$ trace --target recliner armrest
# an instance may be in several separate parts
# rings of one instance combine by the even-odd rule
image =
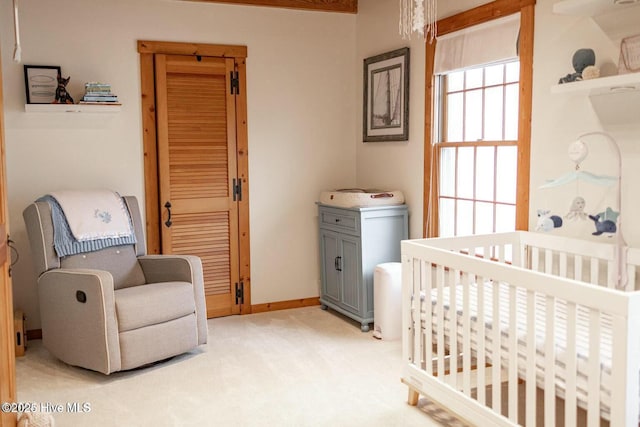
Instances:
[[[202,263],[199,257],[191,255],[145,255],[137,257],[146,279],[147,283],[153,283],[173,281],[182,281],[191,283],[193,287],[196,310],[196,316],[198,331],[198,344],[206,344],[208,333],[206,319],[207,319],[204,289],[204,280],[203,276]]]
[[[70,364],[87,368],[108,374],[120,370],[121,362],[113,280],[111,274],[105,271],[88,269],[58,269],[45,272],[38,278],[38,290],[40,301],[47,301],[40,304],[44,345],[51,353]]]
[[[144,255],[137,258],[141,266],[146,279],[147,283],[153,283],[175,281],[182,281],[192,283],[198,280],[202,280],[202,264],[199,257],[190,255]]]

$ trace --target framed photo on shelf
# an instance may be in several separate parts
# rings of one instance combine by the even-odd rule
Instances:
[[[620,51],[618,68],[619,74],[625,74],[640,71],[640,34],[624,38],[623,38],[620,45]]]
[[[24,65],[24,69],[26,96],[27,104],[47,104],[51,103],[55,100],[56,90],[58,86],[57,78],[61,73],[61,66]]]
[[[402,48],[393,51],[371,57],[364,60],[363,90],[364,94],[363,107],[363,142],[392,141],[408,141],[409,134],[409,48]]]

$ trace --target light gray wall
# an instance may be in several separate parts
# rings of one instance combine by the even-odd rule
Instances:
[[[349,14],[325,13],[193,2],[152,0],[68,0],[50,1],[25,0],[19,1],[23,64],[17,64],[11,60],[14,42],[11,1],[0,2],[0,17],[6,126],[7,171],[11,234],[21,255],[13,276],[15,306],[25,310],[29,330],[40,327],[35,282],[21,212],[34,199],[52,190],[103,187],[144,198],[144,191],[139,62],[136,40],[154,40],[247,45],[247,78],[250,185],[252,304],[319,296],[319,270],[315,203],[321,190],[355,185],[355,106],[356,76],[351,72],[355,59],[356,16]],[[24,64],[62,65],[63,76],[71,76],[70,93],[80,99],[85,81],[109,81],[123,103],[120,114],[37,114],[24,112]]]

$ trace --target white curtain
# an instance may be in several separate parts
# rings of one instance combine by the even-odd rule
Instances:
[[[499,62],[517,58],[518,54],[517,50],[518,36],[520,24],[520,12],[512,15],[438,37],[434,63],[434,74],[444,74],[454,70],[462,69],[484,64]]]

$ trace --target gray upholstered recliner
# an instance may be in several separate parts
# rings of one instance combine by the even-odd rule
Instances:
[[[201,260],[195,256],[171,255],[146,255],[145,238],[138,204],[135,197],[128,196],[123,198],[130,213],[137,244],[110,247],[96,251],[59,258],[54,250],[52,217],[49,203],[40,201],[29,205],[23,212],[37,275],[43,345],[56,357],[68,364],[82,367],[108,374],[141,366],[186,352],[207,342],[207,325]]]

